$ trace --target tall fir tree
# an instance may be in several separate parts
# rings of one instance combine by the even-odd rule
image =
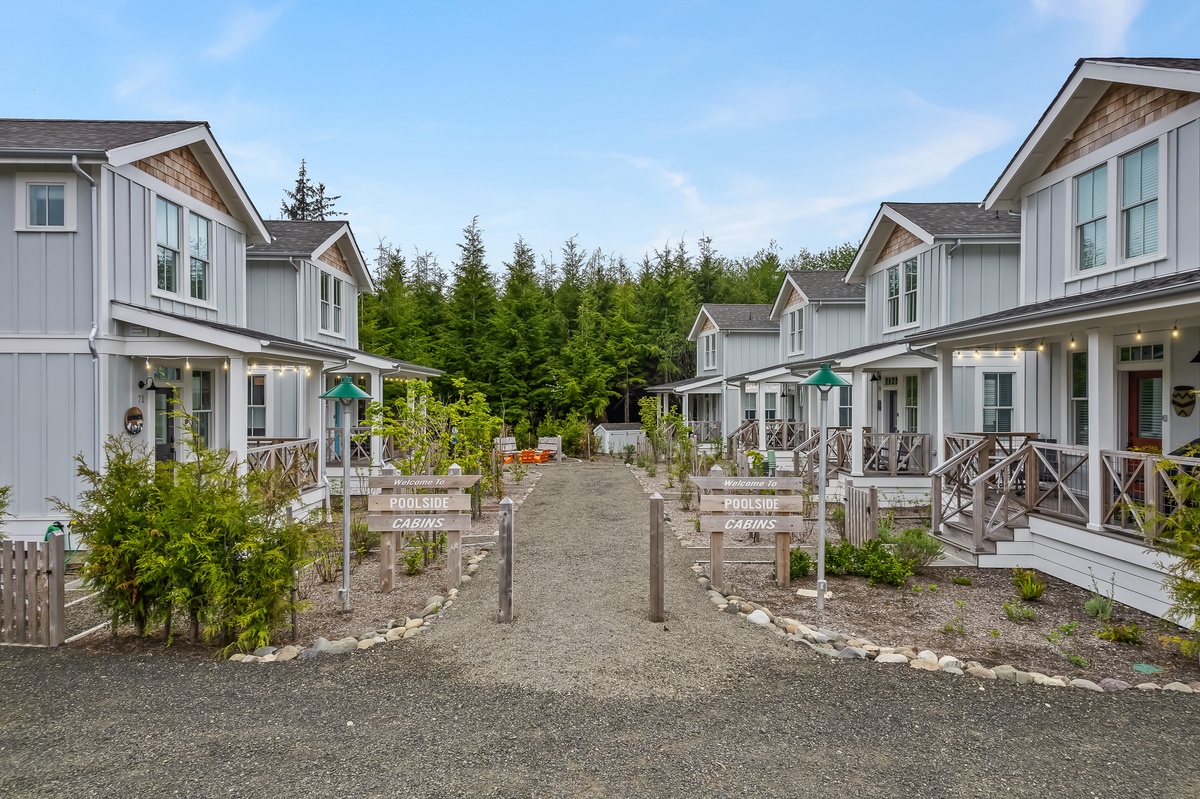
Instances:
[[[531,429],[536,429],[537,421],[547,410],[549,395],[550,352],[547,345],[549,303],[539,283],[534,252],[522,238],[515,243],[511,262],[505,264],[505,273],[502,290],[492,322],[490,361],[496,369],[489,394],[493,402],[493,407],[502,414],[506,423],[515,424],[523,417],[529,419]]]
[[[481,390],[486,394],[495,370],[485,356],[491,350],[487,339],[492,330],[492,320],[497,304],[497,294],[493,276],[488,267],[482,235],[476,216],[463,232],[463,242],[459,244],[460,258],[453,266],[451,276],[452,282],[446,308],[447,317],[443,326],[440,344],[446,371],[463,377],[467,379],[466,394]]]

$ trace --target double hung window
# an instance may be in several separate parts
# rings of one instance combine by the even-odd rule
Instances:
[[[787,313],[788,345],[788,354],[794,354],[802,353],[804,349],[803,340],[803,309],[797,309]]]
[[[703,368],[706,370],[716,368],[716,334],[710,334],[701,337],[703,357]]]
[[[1124,254],[1125,258],[1134,258],[1155,253],[1158,248],[1158,187],[1159,181],[1158,158],[1158,142],[1156,141],[1120,158],[1122,179],[1121,208],[1123,222]]]
[[[178,270],[180,258],[180,207],[159,196],[156,200],[157,257],[157,288],[162,291],[172,293],[177,292]]]
[[[1073,443],[1081,446],[1089,444],[1088,406],[1087,389],[1087,352],[1073,352],[1071,356],[1071,404],[1073,435]]]
[[[1013,373],[1009,372],[983,373],[983,431],[987,433],[1012,433],[1013,405]]]
[[[886,273],[888,320],[889,327],[897,327],[903,325],[915,324],[917,320],[917,293],[918,287],[917,260],[914,258],[889,268]]]
[[[745,394],[744,417],[747,420],[754,420],[756,417],[756,401],[757,395],[752,393]]]
[[[252,438],[262,438],[266,436],[266,412],[265,389],[265,375],[252,374],[248,376],[247,425],[247,435]]]
[[[343,282],[328,272],[320,272],[320,324],[322,331],[338,335],[343,335]]]
[[[905,385],[905,394],[904,417],[905,424],[904,431],[912,433],[918,432],[919,377],[915,375],[908,375],[904,377]]]
[[[182,284],[187,284],[186,296],[205,303],[209,300],[210,274],[210,221],[162,197],[156,197],[155,215],[157,251],[156,256],[156,286],[159,291],[169,293],[182,293]],[[181,269],[184,265],[182,244],[185,224],[188,247],[187,271],[181,276]]]
[[[842,386],[838,388],[838,426],[843,428],[850,427],[852,423],[852,387],[848,386]]]
[[[208,301],[208,280],[210,259],[209,248],[210,225],[208,220],[194,213],[189,212],[189,244],[190,266],[189,273],[190,281],[190,296],[195,300]]]
[[[1107,164],[1103,164],[1076,178],[1076,225],[1077,263],[1080,271],[1107,265],[1107,205],[1108,191]]]
[[[194,370],[191,375],[192,397],[191,415],[195,418],[195,430],[197,438],[207,446],[211,445],[212,420],[213,416],[213,372],[209,370]]]

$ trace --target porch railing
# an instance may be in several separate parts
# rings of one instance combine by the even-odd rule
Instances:
[[[863,472],[867,475],[895,475],[922,476],[929,473],[931,437],[928,433],[864,433],[864,457]]]
[[[313,487],[319,484],[319,439],[255,438],[249,440],[246,458],[250,471],[269,471],[276,468],[281,469],[288,482],[296,488],[301,490]]]
[[[1167,457],[1143,453],[1123,451],[1102,451],[1102,524],[1113,531],[1140,537],[1150,546],[1161,531],[1164,522],[1176,516],[1189,500],[1183,496],[1177,479],[1181,474],[1200,475],[1200,458],[1188,457]]]
[[[790,420],[773,419],[765,421],[767,445],[768,449],[793,449],[808,436],[808,429],[806,423]]]
[[[691,431],[692,436],[696,439],[697,443],[704,444],[709,444],[720,441],[721,435],[721,422],[718,420],[692,420],[687,423]]]
[[[757,420],[745,420],[730,434],[728,449],[730,453],[735,453],[740,449],[756,449],[758,445]]]
[[[371,426],[351,426],[350,431],[349,451],[350,462],[368,465],[373,462],[372,451]],[[344,448],[341,427],[328,427],[326,431],[326,462],[330,464],[341,464]],[[398,452],[392,437],[384,436],[381,440],[382,450],[380,454],[380,461],[387,462],[397,457]]]

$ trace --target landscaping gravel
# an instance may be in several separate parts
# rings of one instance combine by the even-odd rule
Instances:
[[[1077,797],[1200,796],[1200,697],[1166,692],[1113,694],[984,680],[819,655],[714,607],[691,574],[689,553],[668,538],[667,624],[648,622],[648,502],[626,467],[607,463],[555,465],[516,514],[513,624],[497,625],[497,555],[486,558],[455,604],[419,636],[358,652],[283,663],[206,662],[165,650],[124,655],[0,647],[0,796],[338,796],[791,796],[802,795],[1007,797],[1014,794]]]

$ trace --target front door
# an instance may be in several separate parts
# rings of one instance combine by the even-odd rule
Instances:
[[[177,395],[176,389],[168,386],[154,388],[154,400],[155,458],[157,462],[176,461],[176,448],[175,444],[177,421],[171,414],[175,407],[175,402]]]
[[[885,401],[887,416],[885,421],[886,425],[885,432],[895,432],[897,429],[897,422],[899,418],[898,395],[898,391],[889,389],[886,393],[886,401]]]
[[[1161,451],[1162,441],[1162,418],[1163,410],[1162,371],[1140,371],[1128,373],[1127,420],[1127,449],[1138,448],[1156,448]]]

